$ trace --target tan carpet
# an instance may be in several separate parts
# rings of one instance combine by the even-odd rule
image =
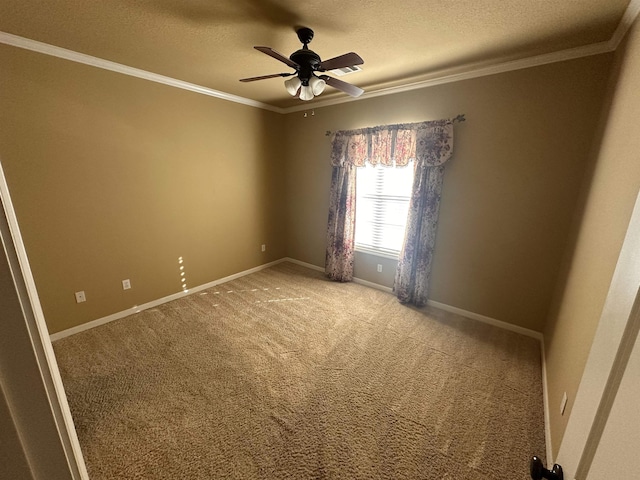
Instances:
[[[321,273],[286,263],[56,342],[54,346],[91,479],[381,479],[526,480],[530,455],[544,456],[543,411],[539,344],[536,340],[430,308],[419,310],[400,305],[392,295],[355,284],[337,284],[325,280]]]

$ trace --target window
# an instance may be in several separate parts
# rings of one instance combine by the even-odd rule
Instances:
[[[386,167],[380,166],[374,167],[368,164],[367,166],[357,168],[356,197],[356,219],[355,246],[356,250],[397,258],[402,247],[413,180],[413,168],[412,164],[405,167]]]

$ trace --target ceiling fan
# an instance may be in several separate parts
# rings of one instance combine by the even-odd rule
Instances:
[[[296,30],[297,35],[303,47],[295,52],[288,58],[269,47],[261,46],[255,46],[254,48],[284,63],[296,71],[288,73],[280,73],[241,79],[241,83],[278,77],[294,77],[285,81],[285,87],[292,96],[298,95],[301,100],[310,100],[323,92],[326,84],[356,98],[364,93],[363,89],[351,84],[327,75],[316,75],[316,72],[323,72],[339,68],[350,67],[365,63],[358,54],[351,52],[323,61],[318,54],[308,48],[308,44],[313,40],[314,33],[312,29],[305,27],[301,27]]]

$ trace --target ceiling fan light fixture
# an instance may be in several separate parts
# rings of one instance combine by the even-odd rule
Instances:
[[[364,63],[361,57],[352,51],[323,61],[317,53],[309,49],[308,45],[314,35],[313,30],[307,27],[296,28],[297,37],[304,46],[291,54],[288,58],[269,47],[263,46],[254,46],[255,49],[285,64],[295,72],[278,73],[240,79],[241,82],[250,82],[280,77],[292,77],[284,81],[285,88],[290,95],[299,98],[304,101],[308,101],[323,93],[327,85],[343,92],[353,97],[358,97],[365,92],[361,88],[328,75],[320,74],[322,72],[332,71],[336,69],[351,70],[359,70],[358,66]]]
[[[326,86],[326,82],[322,79],[317,77],[315,75],[310,78],[309,82],[309,86],[310,86],[314,95],[317,96],[321,94],[324,90]]]
[[[294,97],[297,93],[302,83],[300,79],[296,76],[292,77],[284,82],[287,92]]]
[[[308,101],[313,99],[314,97],[314,93],[312,87],[309,85],[303,85],[300,90],[300,94],[299,98],[304,101]]]

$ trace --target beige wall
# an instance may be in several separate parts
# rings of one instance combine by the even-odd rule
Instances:
[[[467,122],[456,125],[454,153],[446,168],[435,252],[430,299],[542,332],[546,319],[580,186],[608,78],[611,55],[601,55],[372,99],[317,109],[305,118],[302,112],[287,114],[285,126],[289,151],[287,168],[288,216],[288,253],[291,257],[320,266],[324,265],[326,227],[330,176],[329,155],[330,141],[324,132],[387,124],[445,118],[466,113]],[[357,255],[354,274],[366,280],[391,286],[395,263],[367,255]],[[374,268],[376,263],[383,263],[383,274],[378,274]],[[356,74],[348,79],[358,83]]]
[[[567,252],[566,265],[545,332],[552,439],[554,455],[558,452],[608,290],[640,185],[640,98],[637,93],[640,82],[640,29],[637,21],[626,42],[618,49],[616,62],[617,80],[612,86],[612,100],[608,111],[603,119],[603,129],[598,135],[602,140],[591,174],[585,181],[582,205],[578,209],[572,248]],[[558,409],[565,390],[569,399],[565,415],[561,417]]]
[[[0,44],[0,112],[0,152],[48,325],[52,333],[181,291],[177,259],[184,256],[188,286],[196,286],[285,256],[282,213],[281,115],[6,46]],[[73,292],[85,290],[88,302],[76,305]],[[129,278],[134,288],[124,292],[120,281]],[[267,244],[267,252],[261,253],[260,244]]]

